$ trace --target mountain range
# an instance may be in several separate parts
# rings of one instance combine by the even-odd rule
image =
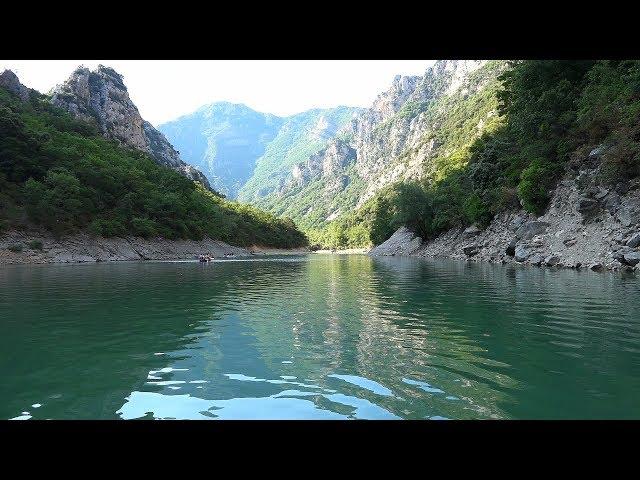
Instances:
[[[379,190],[396,181],[423,177],[433,165],[433,160],[449,150],[463,147],[491,126],[496,113],[496,99],[491,95],[497,88],[497,77],[507,63],[499,61],[453,61],[437,61],[423,76],[396,76],[389,89],[378,96],[369,108],[341,107],[330,109],[315,109],[285,118],[257,112],[244,105],[221,102],[205,106],[192,113],[161,125],[159,129],[181,153],[183,160],[203,171],[215,189],[233,198],[256,205],[277,215],[290,217],[306,228],[320,228],[345,213],[361,206]]]
[[[287,117],[281,117],[256,111],[242,104],[219,102],[204,106],[192,113],[161,125],[159,129],[180,152],[183,159],[203,172],[215,189],[229,197],[247,201],[260,198],[276,190],[282,186],[292,166],[323,148],[360,109],[342,106],[330,109],[314,109]]]
[[[71,225],[89,225],[100,234],[164,232],[174,237],[200,237],[203,233],[232,241],[238,228],[244,228],[243,245],[264,237],[282,245],[304,244],[299,227],[313,244],[335,248],[381,245],[395,233],[414,246],[413,234],[423,239],[448,238],[449,255],[475,256],[489,259],[568,258],[576,266],[582,252],[590,251],[589,262],[601,264],[624,245],[623,265],[634,267],[638,247],[634,235],[640,227],[640,201],[636,193],[640,185],[639,107],[640,61],[475,60],[439,60],[419,76],[397,76],[368,108],[342,107],[310,110],[286,117],[258,112],[244,105],[225,102],[213,103],[156,128],[142,118],[128,95],[122,76],[105,65],[93,71],[80,67],[48,97],[26,89],[10,71],[0,75],[0,85],[10,96],[2,96],[3,148],[0,157],[7,206],[0,205],[0,214],[14,218],[8,224],[19,224],[25,213],[39,211],[44,220],[55,196],[61,203],[57,211]],[[605,239],[594,249],[561,235],[596,223],[603,232],[593,234]],[[508,239],[513,225],[531,232],[543,232],[542,224],[554,224],[561,244],[541,242],[539,234]],[[209,190],[203,198],[202,188],[167,178],[164,166]],[[68,194],[82,194],[74,206],[85,215],[65,215]],[[136,184],[135,204],[130,196],[117,197],[128,181]],[[163,168],[151,168],[144,159],[135,167],[140,153]],[[487,231],[502,232],[498,238],[476,236]],[[270,225],[269,234],[261,236],[259,225]],[[204,210],[217,211],[215,218],[203,218]],[[221,203],[220,194],[238,202]],[[468,243],[475,238],[486,238],[484,244]],[[93,128],[108,143],[97,142]],[[115,167],[115,172],[101,172],[104,166]],[[153,187],[155,198],[144,191]]]

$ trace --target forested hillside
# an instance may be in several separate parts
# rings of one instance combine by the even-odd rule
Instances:
[[[253,207],[226,200],[173,170],[159,165],[142,151],[125,147],[103,137],[93,123],[76,119],[51,104],[49,97],[32,90],[22,98],[0,86],[0,229],[25,228],[36,223],[59,235],[85,229],[99,236],[161,236],[169,239],[186,238],[199,239],[206,236],[238,245],[260,245],[286,247],[304,245],[307,239],[290,220],[277,218]]]

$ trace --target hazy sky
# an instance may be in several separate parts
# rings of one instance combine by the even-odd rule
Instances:
[[[334,107],[340,105],[368,107],[377,95],[389,87],[395,75],[422,75],[433,60],[409,61],[346,61],[266,61],[190,61],[76,60],[8,61],[0,60],[0,72],[7,68],[13,70],[25,85],[45,93],[66,79],[80,63],[93,68],[100,64],[110,66],[123,75],[130,96],[145,119],[156,125],[192,111],[205,104],[217,101],[227,101],[246,104],[255,110],[285,116],[316,107]]]

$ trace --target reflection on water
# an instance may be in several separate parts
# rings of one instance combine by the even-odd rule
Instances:
[[[0,267],[0,417],[19,419],[68,418],[245,419],[356,419],[565,418],[640,418],[640,299],[638,278],[615,275],[410,259],[312,255],[203,264],[187,262],[14,266]]]

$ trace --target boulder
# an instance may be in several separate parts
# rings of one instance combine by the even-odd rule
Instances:
[[[640,202],[634,201],[627,201],[621,205],[617,212],[617,216],[623,226],[628,227],[637,223],[640,219]]]
[[[586,197],[593,198],[600,192],[600,188],[594,185],[592,185],[583,190]]]
[[[525,223],[516,230],[515,235],[517,239],[522,240],[530,240],[535,236],[544,234],[547,230],[550,224],[547,222],[539,221],[530,221]]]
[[[588,156],[589,160],[593,160],[600,159],[604,152],[605,152],[605,148],[604,145],[599,145],[599,146],[591,150]]]
[[[619,246],[618,248],[613,250],[612,256],[614,259],[619,261],[624,264],[626,264],[624,257],[625,255],[629,255],[634,253],[634,250],[632,248],[625,246]]]
[[[405,227],[400,227],[391,237],[381,244],[369,251],[369,255],[374,256],[410,255],[419,249],[423,244],[422,239],[409,229]]]
[[[599,203],[594,199],[586,197],[581,197],[578,201],[576,207],[577,211],[581,213],[584,216],[588,216],[592,215],[597,212],[599,207]]]
[[[595,199],[600,200],[604,198],[609,192],[609,190],[605,188],[599,187],[598,192],[594,194]]]
[[[598,262],[590,264],[588,268],[593,271],[601,271],[603,270],[603,266],[601,263]]]
[[[617,184],[615,188],[616,192],[622,195],[626,194],[629,190],[629,182],[627,181],[622,181]]]
[[[611,239],[615,242],[619,244],[622,244],[624,241],[624,236],[620,233],[618,233]]]
[[[534,254],[529,257],[528,262],[533,265],[540,266],[544,260],[541,254]]]
[[[469,237],[474,237],[478,235],[481,231],[477,226],[473,225],[464,230],[463,232],[463,236],[468,238]]]
[[[621,196],[614,192],[611,192],[604,201],[604,208],[612,214],[617,210],[621,203]]]
[[[608,263],[608,268],[615,271],[619,270],[622,266],[622,263],[617,260],[614,260],[614,261],[609,264]]]
[[[626,246],[633,248],[640,246],[640,233],[635,233],[637,234],[632,235],[625,243]]]
[[[543,245],[544,244],[544,240],[542,236],[538,235],[535,235],[531,241],[531,245],[537,247],[539,247]]]
[[[509,229],[513,231],[515,231],[522,226],[524,222],[525,223],[526,219],[519,215],[516,215],[511,221],[509,224]]]
[[[514,257],[515,255],[515,260],[518,262],[523,262],[528,259],[530,255],[531,257],[531,252],[524,246],[520,245],[515,248]]]
[[[546,257],[544,261],[545,265],[550,266],[556,266],[560,261],[560,257],[553,254],[547,257]]]
[[[472,256],[478,253],[479,248],[476,244],[472,244],[463,247],[463,252],[468,256]]]
[[[576,239],[574,238],[570,238],[563,240],[563,244],[568,247],[575,245],[576,241]]]
[[[579,172],[579,173],[575,179],[575,182],[578,188],[582,190],[588,188],[589,184],[590,184],[592,179],[590,175],[585,171],[583,170]]]
[[[640,252],[632,252],[630,253],[625,253],[623,256],[623,263],[630,266],[636,266],[639,262],[640,264]]]
[[[612,256],[614,260],[620,262],[620,263],[624,263],[624,253],[623,253],[620,251],[615,251],[617,252],[613,252]]]

